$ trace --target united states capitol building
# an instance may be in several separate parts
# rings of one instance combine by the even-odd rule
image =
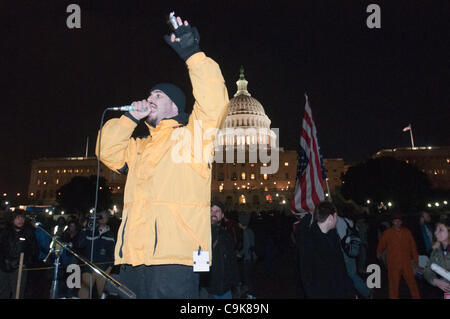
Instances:
[[[289,150],[278,146],[278,130],[270,127],[271,121],[266,114],[263,106],[249,91],[243,68],[241,67],[239,78],[236,83],[236,90],[230,101],[227,115],[215,141],[215,153],[212,167],[211,200],[221,200],[228,210],[255,211],[272,209],[283,210],[290,210],[290,199],[294,191],[297,169],[297,150]],[[27,197],[34,203],[51,205],[56,203],[56,198],[59,188],[70,181],[75,176],[88,176],[97,174],[97,157],[77,157],[65,158],[45,158],[33,160]],[[108,187],[113,194],[115,204],[121,207],[126,176],[120,175],[110,170],[102,164],[100,170],[100,175],[106,178]],[[341,176],[348,168],[342,159],[324,159],[324,163],[327,173],[330,191],[341,184]],[[298,114],[299,128],[302,114]]]

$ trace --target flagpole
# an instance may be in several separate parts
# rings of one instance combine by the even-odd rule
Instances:
[[[331,191],[330,193],[328,182],[328,178],[325,178],[327,188],[328,198],[329,196],[329,201],[332,202]]]
[[[415,148],[414,143],[414,141],[412,131],[412,126],[410,123],[410,128],[409,132],[410,130],[410,134],[412,149],[413,149]]]
[[[89,157],[88,156],[88,152],[89,142],[89,136],[87,136],[87,141],[86,145],[85,158]]]

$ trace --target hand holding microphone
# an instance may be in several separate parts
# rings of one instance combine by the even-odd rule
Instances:
[[[129,111],[132,116],[138,120],[140,120],[146,117],[150,114],[151,110],[150,103],[146,100],[142,100],[140,101],[134,102],[130,105],[134,107],[134,110]]]

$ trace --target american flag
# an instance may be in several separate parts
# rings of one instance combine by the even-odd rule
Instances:
[[[301,133],[298,164],[297,169],[297,178],[295,188],[294,195],[291,201],[291,208],[294,214],[304,213],[306,212],[312,214],[316,205],[325,198],[323,185],[326,179],[325,170],[318,142],[316,126],[315,126],[310,106],[308,97],[305,92],[305,97],[306,101]]]

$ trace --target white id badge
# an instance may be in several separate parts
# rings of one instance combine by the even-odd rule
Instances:
[[[194,251],[193,254],[193,271],[196,272],[209,272],[209,266],[210,268],[209,261],[209,252],[207,251],[198,251]]]

